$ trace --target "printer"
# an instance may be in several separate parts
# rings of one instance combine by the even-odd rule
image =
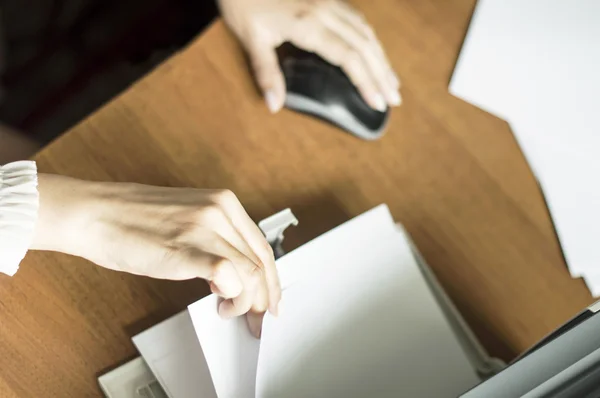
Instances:
[[[466,398],[554,397],[559,398],[575,398],[600,397],[600,302],[592,305],[509,364],[488,355],[442,288],[414,244],[408,239],[410,249],[426,283],[444,315],[457,342],[477,378],[457,394],[455,388],[447,397],[459,396]],[[100,377],[99,384],[108,398],[187,398],[186,394],[168,392],[163,380],[155,374],[156,370],[144,360],[144,353],[141,349],[142,356]],[[259,226],[273,247],[277,258],[285,254],[282,247],[283,234],[287,227],[299,223],[291,211],[287,209],[262,221]],[[181,334],[173,340],[196,339],[188,315],[185,311],[162,323],[162,333]],[[398,229],[408,238],[401,226],[397,225]],[[188,356],[196,354],[190,351],[182,356]],[[134,341],[140,349],[139,342]]]

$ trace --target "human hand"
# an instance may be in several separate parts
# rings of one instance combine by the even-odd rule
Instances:
[[[399,81],[392,69],[379,42],[372,29],[358,12],[341,0],[219,0],[219,4],[224,21],[236,35],[248,53],[258,84],[263,92],[268,108],[274,113],[281,109],[285,100],[285,81],[280,69],[275,49],[285,42],[290,42],[300,48],[317,54],[332,64],[341,67],[357,88],[365,100],[372,108],[382,111],[388,106],[396,106],[400,104]]]
[[[92,183],[59,176],[39,174],[40,210],[32,249],[57,251],[79,256],[110,269],[162,279],[180,280],[203,278],[209,282],[212,292],[225,299],[219,306],[219,314],[226,318],[247,314],[250,328],[254,335],[259,336],[263,314],[267,309],[276,315],[281,292],[272,250],[256,224],[252,221],[234,194],[229,191],[185,188],[168,188],[122,183]]]

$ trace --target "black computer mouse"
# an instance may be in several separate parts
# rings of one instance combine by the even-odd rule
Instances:
[[[285,78],[287,89],[285,104],[287,108],[323,119],[364,140],[374,140],[380,138],[384,133],[389,114],[389,108],[384,112],[377,111],[367,104],[349,78],[340,68],[330,64],[318,56],[295,48],[291,49],[288,47],[284,52],[280,52],[280,62]]]

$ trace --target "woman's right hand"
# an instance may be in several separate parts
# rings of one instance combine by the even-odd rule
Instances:
[[[57,251],[79,256],[110,269],[162,279],[180,280],[202,278],[208,281],[213,292],[225,299],[219,306],[220,315],[226,318],[247,314],[251,330],[258,338],[264,312],[268,310],[276,315],[281,292],[272,250],[256,224],[252,221],[234,194],[226,190],[208,190],[188,188],[167,188],[125,183],[103,183],[87,182],[54,175],[39,174],[40,212],[32,249]]]
[[[343,0],[217,0],[225,22],[238,38],[249,56],[255,76],[271,112],[277,112],[284,104],[286,92],[285,82],[276,54],[276,48],[285,42],[289,42],[304,50],[316,53],[330,63],[342,68],[366,101],[372,108],[383,111],[389,106],[400,106],[401,100],[399,89],[401,83],[393,70],[374,31],[361,14]]]

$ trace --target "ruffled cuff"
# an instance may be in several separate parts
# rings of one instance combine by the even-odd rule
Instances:
[[[20,263],[23,259],[32,242],[36,222],[38,217],[39,201],[39,195],[37,187],[37,170],[36,163],[32,161],[20,161],[0,166],[0,272],[12,276],[17,272]]]

